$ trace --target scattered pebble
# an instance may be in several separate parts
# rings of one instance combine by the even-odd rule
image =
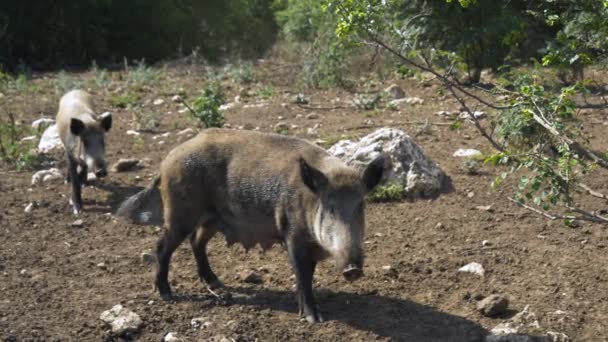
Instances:
[[[32,179],[31,184],[34,185],[38,184],[42,182],[49,182],[55,180],[61,179],[64,177],[63,176],[60,170],[56,168],[52,168],[50,169],[37,171],[32,177]]]
[[[34,203],[33,202],[29,203],[25,208],[24,211],[27,215],[28,214],[32,212],[34,207]]]
[[[485,271],[482,265],[476,262],[472,262],[458,269],[459,272],[465,272],[477,274],[484,277]]]
[[[479,150],[473,149],[458,149],[453,153],[453,157],[471,157],[475,156],[482,155],[482,154]]]
[[[259,284],[263,282],[262,276],[259,274],[254,270],[246,270],[242,272],[241,271],[240,277],[242,281],[248,283]]]
[[[153,101],[154,106],[155,105],[162,105],[164,102],[164,100],[160,98]]]
[[[71,226],[73,227],[80,228],[78,227],[83,227],[84,223],[82,219],[79,219],[77,220],[73,222],[72,222]]]
[[[481,244],[482,244],[483,247],[491,246],[493,244],[488,240],[483,240]]]
[[[182,97],[179,95],[174,95],[171,99],[172,101],[177,103],[178,102],[182,102]]]
[[[140,133],[134,130],[127,130],[126,133],[128,135],[139,136],[140,134]]]
[[[309,120],[314,120],[319,119],[319,115],[316,113],[311,113],[307,114],[305,118]]]
[[[194,329],[203,329],[208,327],[212,325],[213,323],[210,321],[209,321],[207,317],[196,317],[198,318],[193,318],[190,323],[191,323],[191,327]]]
[[[487,205],[485,206],[478,206],[474,208],[481,211],[485,211],[492,212],[493,210],[492,205]]]
[[[164,342],[181,342],[184,340],[180,338],[179,338],[177,333],[175,332],[170,332],[166,334],[163,339]]]

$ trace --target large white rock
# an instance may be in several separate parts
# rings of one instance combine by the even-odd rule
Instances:
[[[392,128],[381,128],[355,142],[348,140],[339,141],[328,150],[329,153],[343,160],[348,164],[357,168],[362,169],[382,152],[387,153],[392,159],[392,169],[384,175],[383,184],[401,183],[410,197],[429,196],[435,195],[441,190],[445,176],[444,172],[431,160],[425,155],[420,147],[403,131]]]
[[[123,307],[122,305],[118,304],[113,307],[109,310],[105,311],[100,315],[100,319],[111,326],[112,332],[117,335],[122,335],[126,333],[136,333],[141,327],[143,323],[139,315]]]
[[[49,152],[53,150],[62,148],[62,143],[60,139],[58,130],[56,124],[53,124],[46,129],[43,134],[40,140],[38,147],[38,151],[42,153]]]
[[[37,171],[34,175],[33,173],[31,184],[34,185],[44,182],[48,182],[61,179],[63,178],[63,176],[60,170],[56,168],[52,168],[50,169]]]

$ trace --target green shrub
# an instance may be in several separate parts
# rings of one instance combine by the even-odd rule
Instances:
[[[22,141],[23,137],[34,135],[35,132],[28,126],[17,124],[12,114],[8,114],[8,118],[0,120],[0,159],[0,163],[14,167],[19,170],[31,169],[39,165],[42,159],[35,151],[35,142],[38,140]]]
[[[399,183],[395,183],[391,184],[381,185],[372,190],[367,196],[367,200],[371,202],[389,202],[400,201],[406,198],[407,194],[403,185]]]
[[[224,115],[219,108],[225,101],[223,92],[221,88],[218,84],[212,84],[205,88],[200,96],[195,98],[191,108],[192,108],[192,116],[198,119],[206,128],[215,127],[221,127],[225,124],[225,119]]]

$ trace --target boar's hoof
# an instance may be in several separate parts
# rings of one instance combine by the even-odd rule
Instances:
[[[324,320],[320,313],[317,311],[316,313],[308,314],[307,314],[305,318],[310,324],[320,323],[324,322]]]
[[[363,275],[363,271],[358,267],[353,265],[350,265],[343,271],[343,275],[346,280],[350,281],[354,281],[362,277]]]
[[[209,291],[210,290],[214,290],[219,289],[224,287],[224,286],[223,282],[218,279],[217,279],[208,284]]]
[[[107,170],[105,169],[100,169],[102,170],[97,170],[95,173],[96,177],[101,178],[107,176]]]
[[[161,298],[165,301],[171,301],[173,298],[172,294],[169,290],[168,292],[161,292],[160,294]]]

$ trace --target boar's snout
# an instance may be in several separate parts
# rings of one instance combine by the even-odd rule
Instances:
[[[96,177],[101,178],[107,176],[107,172],[108,173],[106,168],[102,168],[104,169],[98,169],[95,173]]]
[[[351,264],[344,269],[342,273],[345,279],[349,281],[353,281],[357,280],[363,276],[363,270],[358,266]]]

